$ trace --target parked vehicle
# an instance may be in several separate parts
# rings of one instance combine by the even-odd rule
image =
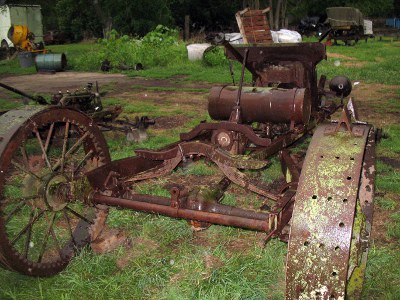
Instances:
[[[326,9],[327,15],[328,16],[327,21],[329,25],[329,29],[325,33],[321,35],[320,41],[321,41],[328,36],[328,40],[333,40],[336,45],[338,40],[343,41],[346,45],[350,45],[352,42],[357,43],[360,39],[364,39],[367,41],[368,37],[373,37],[372,21],[368,20],[365,20],[362,13],[359,9],[351,7],[331,7]]]

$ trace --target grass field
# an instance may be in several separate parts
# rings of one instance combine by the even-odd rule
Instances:
[[[235,299],[283,299],[285,284],[284,266],[287,244],[274,239],[263,248],[263,234],[245,230],[214,225],[204,232],[192,232],[186,221],[122,210],[112,209],[109,216],[108,227],[121,229],[129,240],[117,249],[107,254],[94,254],[88,247],[81,252],[61,274],[50,278],[32,278],[0,269],[0,299]],[[362,119],[382,128],[388,136],[377,147],[377,163],[375,219],[366,277],[362,299],[400,299],[400,98],[400,42],[370,40],[366,43],[360,42],[354,47],[328,47],[328,59],[319,64],[318,72],[331,78],[336,75],[346,75],[354,82],[359,82],[353,89]],[[177,89],[172,84],[170,88],[132,86],[132,100],[117,97],[104,99],[105,105],[123,104],[127,115],[134,113],[158,117],[182,116],[182,126],[170,129],[149,129],[150,139],[140,144],[129,144],[122,136],[106,135],[113,159],[127,157],[137,148],[156,148],[178,140],[180,132],[187,131],[203,119],[209,119],[205,109],[194,105],[195,101],[204,104],[207,93],[204,89]],[[131,71],[126,73],[132,77],[161,78],[186,82],[231,83],[228,65],[210,67],[201,63],[184,60],[179,63],[161,67],[149,67],[142,71]],[[137,187],[138,191],[167,196],[168,192],[164,187],[168,181],[180,176],[186,181],[203,184],[219,174],[217,167],[196,163],[182,170],[174,171],[170,178],[153,180]],[[62,51],[67,54],[70,70],[82,70],[79,64],[81,52],[96,51],[96,44],[50,46],[53,51]],[[245,204],[251,207],[259,207],[260,199],[237,187],[229,190],[222,201],[227,204]],[[33,69],[20,69],[17,61],[0,62],[0,75],[34,73]],[[262,173],[261,177],[268,183],[280,175],[278,161],[273,158],[271,167]],[[189,104],[177,107],[173,105],[176,98],[193,100]],[[0,110],[19,106],[0,99]],[[152,99],[162,92],[167,94],[161,104]],[[235,65],[236,83],[240,72],[240,67]],[[139,97],[145,92],[149,101]]]

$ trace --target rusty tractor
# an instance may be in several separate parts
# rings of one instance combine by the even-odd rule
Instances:
[[[213,224],[238,227],[265,232],[267,239],[278,238],[289,243],[286,268],[286,299],[339,299],[359,297],[366,265],[373,212],[375,130],[367,123],[358,121],[350,95],[351,83],[346,77],[336,77],[330,81],[330,90],[324,90],[326,77],[317,78],[316,65],[326,57],[325,46],[319,43],[310,43],[263,46],[245,45],[234,47],[227,42],[222,34],[215,36],[215,42],[224,45],[228,57],[242,62],[240,86],[212,87],[207,110],[214,121],[201,123],[189,132],[181,134],[179,141],[159,150],[137,150],[135,156],[112,161],[104,138],[92,118],[69,107],[47,106],[29,106],[3,114],[0,118],[0,263],[4,268],[32,276],[51,276],[64,269],[79,249],[97,238],[105,225],[109,207],[123,208],[188,220],[195,229],[204,229]],[[143,180],[164,176],[188,160],[204,158],[218,166],[221,171],[222,179],[207,187],[171,185],[169,197],[135,193],[132,187]],[[286,179],[277,192],[273,192],[245,172],[269,167],[269,157],[276,154],[280,157],[283,173]],[[223,205],[223,194],[231,183],[240,186],[266,200],[260,210]],[[313,135],[305,157],[292,153],[291,146],[302,142],[311,132]],[[252,74],[253,82],[252,86],[244,86],[245,68]],[[335,111],[340,115],[337,121],[328,120]]]

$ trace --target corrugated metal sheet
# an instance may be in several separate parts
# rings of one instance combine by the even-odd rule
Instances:
[[[400,19],[398,18],[389,18],[391,19],[386,19],[386,26],[393,27],[399,29],[400,29]]]

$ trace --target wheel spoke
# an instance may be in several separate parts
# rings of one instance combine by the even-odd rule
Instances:
[[[31,213],[30,217],[29,224],[32,224],[28,227],[26,241],[25,240],[24,256],[26,258],[28,258],[28,254],[30,246],[31,240],[31,236],[33,224],[32,222],[34,217],[34,210],[32,210]]]
[[[50,229],[50,233],[55,242],[57,249],[58,252],[61,259],[63,259],[62,253],[59,242],[54,231],[54,230],[53,226]],[[54,214],[53,218],[55,219],[56,215],[56,212],[54,212]],[[53,221],[53,225],[54,225],[54,219]]]
[[[65,160],[80,146],[89,134],[89,132],[87,132],[66,152],[64,159]],[[54,170],[56,170],[61,165],[62,157],[61,159],[57,161],[57,162],[54,166]]]
[[[23,160],[25,167],[25,168],[29,170],[29,163],[28,158],[25,147],[23,146],[21,146],[20,149]]]
[[[63,209],[64,218],[66,219],[68,226],[69,232],[73,243],[76,247],[76,243],[73,235],[73,231],[71,225],[70,220],[66,211],[64,210]]]
[[[13,202],[17,202],[33,200],[41,197],[39,195],[36,195],[32,196],[16,198],[7,199],[0,203],[3,205]]]
[[[47,153],[48,148],[50,143],[50,141],[53,131],[55,123],[52,123],[50,126],[50,127],[46,140],[44,148],[46,153]]]
[[[48,241],[52,227],[53,226],[56,214],[54,212],[53,215],[50,221],[44,238],[43,241],[42,247],[40,252],[39,257],[37,262],[40,264],[43,258],[44,253],[46,249]],[[48,221],[47,215],[46,218]]]
[[[40,177],[29,170],[26,169],[18,163],[16,161],[12,160],[11,163],[13,165],[18,169],[23,172],[32,176],[33,176],[38,179],[41,180],[41,178]]]
[[[65,209],[66,209],[70,212],[77,217],[81,219],[87,223],[89,224],[93,224],[93,222],[89,220],[85,217],[80,214],[67,206]]]
[[[41,210],[38,215],[33,218],[14,238],[11,242],[11,245],[15,245],[16,242],[21,238],[23,234],[25,234],[32,225],[43,215],[44,211],[45,210]]]
[[[64,169],[65,157],[66,151],[68,138],[69,128],[70,123],[68,121],[65,126],[64,138],[63,145],[61,160],[61,171],[62,173]]]
[[[82,164],[93,155],[93,150],[90,150],[85,156],[77,165],[74,169],[72,173],[74,175],[78,172],[81,167]]]
[[[34,132],[39,143],[40,147],[42,151],[43,158],[44,158],[50,170],[53,171],[53,169],[48,158],[47,153],[45,149],[41,138],[38,130],[36,129],[35,128]]]
[[[19,211],[27,204],[26,200],[30,200],[40,197],[37,195],[33,197],[35,198],[29,197],[30,199],[25,198],[20,198],[19,201],[21,201],[6,217],[4,222],[6,223],[4,224],[8,224],[8,223],[15,214]]]

